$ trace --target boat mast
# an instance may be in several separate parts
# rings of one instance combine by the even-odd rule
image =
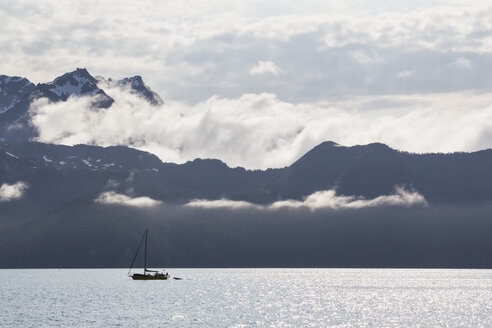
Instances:
[[[145,235],[145,244],[144,261],[144,274],[147,270],[147,239],[148,231],[146,228]]]
[[[146,237],[146,233],[144,233],[144,234],[140,240],[138,247],[131,264],[129,271],[128,270],[128,275],[129,275],[132,269],[138,254],[141,247],[142,243]]]

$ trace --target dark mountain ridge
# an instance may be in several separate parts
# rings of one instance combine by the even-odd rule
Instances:
[[[492,150],[469,153],[437,154],[413,154],[397,151],[380,144],[348,147],[323,142],[287,168],[250,171],[240,168],[231,168],[219,160],[199,159],[182,164],[164,163],[152,154],[125,147],[67,146],[11,141],[0,143],[0,185],[24,182],[27,188],[21,198],[0,203],[0,267],[124,267],[129,265],[142,231],[147,227],[152,233],[152,249],[151,266],[190,267],[444,267],[491,268],[492,248],[490,211]],[[301,209],[271,211],[252,209],[196,209],[180,205],[197,198],[213,200],[224,198],[263,204],[291,198],[300,199],[316,191],[336,188],[339,194],[372,197],[391,194],[396,184],[417,190],[428,200],[430,206],[398,207],[312,211]],[[154,208],[138,208],[121,205],[100,204],[95,201],[101,194],[108,191],[132,197],[149,197],[165,202]]]
[[[394,150],[382,144],[371,144],[362,146],[344,147],[331,142],[322,143],[307,153],[290,166],[278,169],[258,170],[247,170],[243,168],[231,168],[219,160],[199,159],[182,164],[163,163],[155,155],[123,146],[113,147],[103,147],[80,145],[72,147],[31,142],[0,142],[0,182],[24,181],[28,183],[33,179],[48,172],[55,176],[76,176],[83,172],[92,174],[103,185],[110,179],[117,180],[121,190],[132,188],[135,196],[146,196],[167,202],[184,203],[196,198],[241,200],[262,204],[287,199],[301,199],[317,191],[336,189],[340,195],[352,195],[370,198],[393,194],[396,185],[419,192],[431,204],[456,204],[489,203],[492,197],[492,149],[469,153],[433,154],[415,154]],[[58,184],[55,177],[51,185]],[[94,195],[103,191],[96,189]]]

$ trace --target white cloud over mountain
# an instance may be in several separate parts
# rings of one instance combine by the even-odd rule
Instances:
[[[117,88],[105,89],[116,101],[109,109],[90,109],[91,98],[70,98],[66,103],[48,103],[44,100],[37,101],[31,108],[32,122],[40,131],[39,141],[66,144],[128,145],[155,153],[164,161],[180,163],[197,158],[219,158],[231,166],[241,166],[249,168],[283,167],[291,164],[306,152],[323,141],[330,140],[346,146],[376,142],[382,142],[398,149],[414,152],[444,152],[477,150],[492,146],[492,93],[463,92],[459,93],[353,97],[339,101],[296,104],[279,100],[274,94],[247,94],[235,99],[215,97],[194,105],[168,100],[163,106],[151,106],[143,99]]]
[[[0,186],[0,202],[5,202],[10,201],[21,198],[24,194],[25,190],[29,187],[23,182],[17,182],[13,184],[11,184],[5,183]]]
[[[307,196],[302,200],[296,200],[290,199],[274,202],[270,204],[262,205],[252,203],[245,201],[240,201],[225,199],[210,200],[208,199],[196,199],[184,204],[184,207],[210,209],[218,209],[222,208],[233,209],[252,209],[274,211],[285,209],[307,209],[311,211],[327,209],[332,210],[353,209],[384,206],[401,206],[405,207],[418,206],[427,206],[428,203],[422,195],[416,191],[409,191],[400,186],[396,186],[394,194],[380,196],[373,199],[366,199],[362,197],[337,195],[336,190],[325,190],[319,191]],[[163,202],[144,196],[138,197],[134,197],[112,191],[108,191],[100,194],[95,200],[96,203],[103,205],[118,205],[141,208],[149,208],[164,204]]]
[[[158,205],[162,203],[149,197],[141,196],[143,197],[132,197],[124,194],[120,194],[112,191],[101,193],[95,201],[95,202],[100,204],[115,205],[120,205],[140,208],[153,207]]]
[[[335,190],[329,190],[319,191],[305,197],[302,201],[296,200],[286,200],[278,201],[268,205],[259,205],[243,201],[235,201],[226,199],[212,200],[199,199],[188,202],[185,206],[211,209],[216,208],[228,208],[232,209],[253,208],[264,210],[297,209],[308,209],[312,211],[317,210],[326,209],[337,210],[351,208],[359,208],[385,206],[403,206],[407,207],[414,206],[426,206],[427,203],[424,197],[416,191],[408,191],[401,187],[396,187],[394,195],[385,195],[372,199],[366,199],[361,197],[337,195]]]

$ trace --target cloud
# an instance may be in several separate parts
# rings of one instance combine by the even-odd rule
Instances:
[[[103,3],[90,0],[83,6],[65,2],[56,4],[49,0],[27,1],[0,1],[0,50],[2,54],[0,73],[25,76],[36,82],[45,82],[76,67],[87,67],[96,74],[117,78],[139,74],[163,96],[188,103],[202,102],[215,95],[224,98],[236,98],[245,93],[273,93],[283,100],[292,102],[317,101],[341,95],[386,94],[487,89],[492,81],[492,25],[490,4],[485,1],[474,1],[464,4],[457,1],[436,2],[423,0],[392,3],[379,0],[369,3],[353,0],[338,4],[305,1],[301,3],[249,1],[232,5],[224,1],[198,2],[191,7],[182,4],[147,0],[138,2],[109,0]],[[283,69],[282,79],[262,79],[250,74],[252,64],[258,60],[260,55]],[[465,57],[474,68],[472,81],[465,79],[467,71],[457,72],[457,68],[448,64]],[[409,68],[422,72],[403,84],[397,77],[397,73]],[[371,76],[372,83],[367,83],[366,77]]]
[[[359,63],[362,64],[367,65],[381,63],[382,61],[377,52],[373,50],[363,51],[358,50],[360,51],[354,51],[350,53],[351,57]]]
[[[129,196],[123,194],[119,194],[113,191],[108,191],[110,192],[105,192],[100,194],[96,200],[95,198],[95,202],[100,204],[117,205],[122,205],[126,206],[142,208],[149,207],[153,207],[158,205],[163,202],[147,197],[137,197],[133,198]]]
[[[415,191],[408,191],[400,186],[396,186],[394,195],[385,195],[372,199],[366,199],[362,197],[337,195],[335,190],[318,191],[306,197],[302,201],[296,200],[286,200],[278,201],[268,205],[259,205],[243,201],[235,201],[226,199],[212,200],[199,199],[191,201],[184,206],[210,209],[217,208],[228,208],[232,209],[253,208],[264,210],[270,210],[274,211],[288,208],[295,209],[308,209],[312,211],[324,209],[338,210],[352,208],[356,209],[369,207],[390,206],[402,206],[406,207],[417,206],[428,206],[427,202],[423,196]]]
[[[472,69],[472,61],[464,57],[459,57],[452,63],[449,65],[456,67],[469,70]]]
[[[25,190],[29,187],[23,182],[18,182],[14,184],[9,184],[5,183],[0,186],[0,202],[5,202],[10,201],[21,198],[24,194]]]
[[[210,209],[216,209],[225,208],[234,209],[251,208],[255,208],[259,209],[266,208],[249,202],[243,201],[237,201],[225,199],[212,200],[200,199],[195,199],[184,205],[187,207],[192,207]]]
[[[250,72],[250,75],[263,75],[267,74],[278,75],[281,71],[281,70],[274,62],[270,61],[259,61],[255,66],[251,68]]]
[[[345,146],[381,142],[397,149],[414,152],[437,152],[474,151],[492,146],[492,134],[486,133],[492,129],[492,93],[454,93],[351,97],[330,102],[294,103],[282,101],[274,94],[246,94],[232,99],[213,97],[204,102],[193,105],[168,99],[163,106],[150,106],[145,100],[116,88],[106,90],[116,101],[109,109],[90,109],[91,98],[70,98],[66,103],[49,103],[41,99],[31,107],[32,123],[41,132],[38,141],[71,145],[80,144],[93,144],[102,146],[126,145],[154,153],[164,161],[181,163],[198,158],[219,158],[232,167],[239,166],[253,169],[288,166],[319,143],[330,140]]]
[[[400,72],[398,72],[397,77],[401,79],[405,79],[411,77],[415,74],[415,71],[413,70],[404,70]]]
[[[307,208],[311,210],[321,209],[325,208],[332,209],[359,208],[385,206],[403,206],[408,207],[418,205],[425,206],[427,203],[424,197],[416,191],[409,192],[402,187],[395,187],[395,194],[380,196],[376,198],[367,200],[363,198],[352,196],[337,196],[335,190],[319,191],[307,196],[303,201],[289,200],[275,202],[268,207],[274,209],[287,208]]]
[[[336,210],[388,206],[401,206],[405,207],[420,206],[427,206],[428,204],[424,197],[416,191],[409,191],[400,186],[396,186],[394,194],[380,196],[373,199],[366,199],[363,197],[337,195],[335,189],[319,191],[307,196],[302,200],[295,200],[291,199],[278,201],[265,205],[255,204],[250,202],[226,199],[209,200],[207,199],[194,199],[185,204],[184,207],[192,208],[215,209],[252,209],[274,211],[285,209],[307,209],[312,211],[325,209]],[[164,202],[147,197],[132,197],[112,191],[108,191],[100,194],[94,201],[99,204],[118,205],[143,208],[152,207],[163,204]]]

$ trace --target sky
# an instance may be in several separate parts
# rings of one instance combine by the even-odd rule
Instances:
[[[414,152],[438,152],[473,151],[492,147],[492,6],[486,1],[341,1],[334,3],[326,1],[112,1],[0,1],[0,74],[25,77],[36,83],[49,81],[78,67],[86,67],[92,75],[116,78],[139,75],[165,100],[164,106],[149,106],[143,100],[115,88],[106,91],[117,100],[108,111],[91,111],[88,99],[71,99],[64,104],[35,103],[32,109],[33,122],[40,130],[40,141],[68,144],[87,143],[102,145],[124,144],[155,153],[164,161],[181,163],[196,158],[219,158],[229,165],[263,169],[289,165],[320,142],[330,140],[347,146],[381,141],[397,149]]]

